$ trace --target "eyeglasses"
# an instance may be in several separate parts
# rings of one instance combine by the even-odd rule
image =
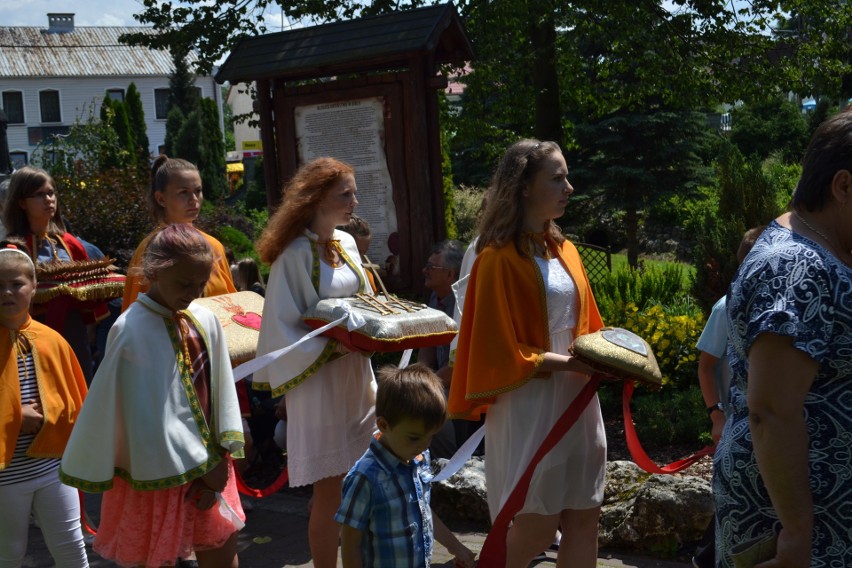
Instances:
[[[27,197],[27,199],[40,199],[42,200],[55,198],[56,194],[53,190],[42,192],[37,192]]]
[[[434,269],[447,269],[449,268],[437,265],[432,264],[427,262],[424,266],[422,270],[430,271]]]

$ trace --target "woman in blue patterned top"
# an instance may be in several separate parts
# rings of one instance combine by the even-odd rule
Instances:
[[[773,220],[747,256],[728,292],[728,310],[732,383],[730,394],[731,411],[714,458],[714,489],[719,526],[717,532],[717,566],[733,567],[732,554],[758,541],[778,539],[773,552],[771,544],[759,568],[852,566],[852,481],[852,267],[852,111],[832,116],[817,129],[804,157],[802,175],[791,202],[791,211]]]

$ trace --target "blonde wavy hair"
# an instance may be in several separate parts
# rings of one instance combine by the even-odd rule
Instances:
[[[345,163],[331,157],[323,157],[312,161],[301,167],[283,189],[283,201],[270,218],[256,245],[261,260],[269,264],[273,262],[295,238],[300,235],[313,219],[321,202],[332,187],[336,185],[342,176],[347,174],[354,175],[354,169]]]
[[[553,153],[562,151],[559,145],[551,141],[541,141],[534,139],[523,139],[510,146],[500,161],[487,192],[487,200],[479,222],[479,238],[476,248],[477,254],[489,246],[499,248],[513,241],[520,255],[528,256],[521,242],[525,209],[524,190],[540,170],[545,159]],[[556,243],[561,244],[565,239],[555,221],[551,221],[546,230]]]

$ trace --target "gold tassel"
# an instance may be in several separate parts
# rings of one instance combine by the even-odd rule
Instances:
[[[330,239],[330,240],[318,243],[324,247],[324,258],[335,268],[342,266],[343,250],[339,240],[337,239]],[[338,260],[334,261],[334,254],[335,250],[338,254]]]

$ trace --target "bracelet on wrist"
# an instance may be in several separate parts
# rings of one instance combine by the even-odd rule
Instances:
[[[724,405],[720,402],[718,402],[713,405],[709,406],[706,410],[707,410],[708,416],[712,416],[713,412],[715,411],[719,411],[723,413],[724,415]]]

